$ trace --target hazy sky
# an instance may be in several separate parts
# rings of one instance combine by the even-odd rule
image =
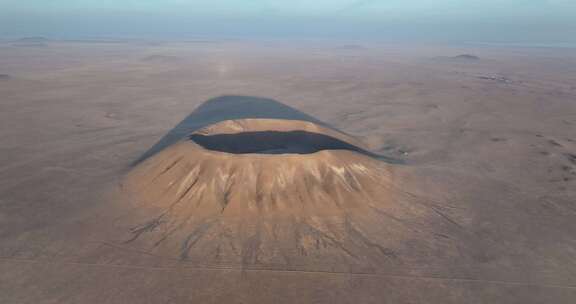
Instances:
[[[41,35],[67,37],[113,36],[124,37],[128,36],[143,37],[246,36],[321,38],[359,38],[403,40],[474,41],[522,43],[576,42],[576,0],[0,0],[0,36]]]

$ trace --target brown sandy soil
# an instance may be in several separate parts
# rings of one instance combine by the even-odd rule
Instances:
[[[573,50],[545,48],[496,48],[363,44],[350,49],[349,43],[220,43],[52,43],[40,48],[0,44],[0,74],[7,75],[0,83],[0,303],[574,303],[576,299],[576,58]],[[468,53],[480,59],[453,58]],[[181,197],[186,204],[169,207]]]

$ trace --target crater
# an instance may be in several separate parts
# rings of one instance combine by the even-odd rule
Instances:
[[[165,256],[192,263],[223,265],[282,265],[289,268],[313,256],[312,261],[339,260],[343,257],[351,258],[342,264],[350,265],[359,261],[356,257],[371,257],[370,265],[395,257],[394,244],[387,243],[388,235],[379,230],[380,223],[388,218],[402,218],[415,209],[415,216],[420,217],[428,211],[420,209],[424,204],[401,204],[397,201],[413,202],[413,198],[398,190],[393,181],[394,159],[372,153],[360,139],[302,114],[295,115],[273,104],[267,107],[259,101],[250,108],[266,112],[224,114],[221,110],[209,107],[180,125],[179,131],[173,135],[185,134],[133,168],[122,182],[120,197],[128,202],[126,214],[120,222],[125,223],[124,240],[120,245],[159,256]],[[244,103],[242,107],[224,102],[227,109],[249,108]],[[389,212],[399,212],[382,219]]]
[[[206,149],[215,151],[238,154],[310,154],[325,150],[346,150],[365,153],[363,149],[333,137],[322,134],[304,131],[258,131],[256,132],[244,132],[232,134],[217,134],[213,135],[193,134],[188,138],[196,143]]]

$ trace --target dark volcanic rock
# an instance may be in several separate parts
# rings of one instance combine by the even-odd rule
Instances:
[[[496,75],[494,76],[479,76],[477,77],[478,79],[494,81],[499,83],[508,84],[515,83],[512,80],[504,76]]]

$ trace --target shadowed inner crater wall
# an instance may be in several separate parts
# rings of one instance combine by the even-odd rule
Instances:
[[[347,150],[359,152],[365,152],[364,150],[355,146],[335,138],[322,134],[303,131],[259,131],[257,132],[246,132],[231,134],[222,134],[210,135],[194,134],[189,137],[192,141],[209,150],[238,154],[248,154],[252,153],[265,154],[309,154],[324,150]]]

